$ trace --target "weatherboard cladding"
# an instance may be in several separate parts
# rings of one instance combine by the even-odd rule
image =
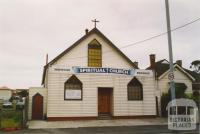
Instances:
[[[102,47],[102,67],[125,68],[133,68],[133,66],[128,62],[118,53],[102,38],[96,34],[93,34],[87,38],[78,45],[73,49],[60,58],[60,59],[53,64],[55,66],[60,66],[64,65],[69,66],[76,66],[87,67],[88,65],[88,60],[87,56],[88,48],[88,43],[92,42],[90,41],[94,39],[95,39],[99,41]],[[79,58],[76,57],[81,57]]]
[[[95,39],[102,45],[102,68],[117,68],[130,69],[137,68],[132,62],[123,56],[124,54],[118,49],[102,34],[95,28],[77,42],[48,64],[45,70],[46,74],[45,83],[48,89],[47,96],[47,118],[54,117],[98,117],[98,88],[101,87],[113,88],[112,103],[112,116],[135,116],[156,115],[155,102],[155,94],[154,96],[155,84],[154,77],[137,76],[138,80],[142,83],[143,89],[143,100],[131,101],[128,100],[127,89],[127,85],[133,77],[133,76],[121,74],[110,74],[106,73],[98,74],[93,73],[79,74],[80,73],[75,74],[78,79],[83,83],[82,88],[82,100],[64,100],[64,83],[75,73],[64,71],[52,71],[51,68],[47,68],[48,66],[69,67],[78,66],[83,67],[87,67],[87,57],[82,58],[78,59],[72,59],[77,56],[84,57],[87,53],[87,46],[89,42]]]
[[[160,102],[162,94],[165,93],[167,93],[169,90],[169,82],[170,82],[168,78],[168,75],[163,76],[161,79],[158,80],[158,85],[157,89],[158,89],[157,93],[159,110],[161,110],[161,102]],[[177,68],[175,72],[174,70],[175,79],[173,80],[177,83],[184,83],[187,87],[186,91],[184,92],[189,93],[191,94],[192,92],[192,81],[182,72],[178,69]]]
[[[174,81],[177,83],[183,83],[187,86],[186,93],[192,93],[192,82],[189,78],[188,80],[188,77],[179,70],[177,68],[174,72],[175,77]],[[168,78],[168,75],[165,75],[165,76],[158,80],[158,87],[162,94],[163,93],[167,93],[169,89],[169,82],[170,82]]]
[[[143,101],[127,101],[127,84],[133,77],[128,76],[116,75],[108,75],[104,74],[100,75],[96,74],[76,74],[77,78],[83,83],[83,101],[64,101],[64,82],[73,75],[72,74],[64,73],[57,73],[53,72],[49,73],[48,80],[48,92],[47,117],[79,117],[98,116],[98,100],[97,102],[98,94],[98,87],[109,87],[113,88],[113,116],[122,116],[145,115],[156,115],[155,107],[154,86],[154,81],[153,77],[137,77],[139,81],[143,84],[143,94],[144,98]]]

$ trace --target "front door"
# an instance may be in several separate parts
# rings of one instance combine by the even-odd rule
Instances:
[[[112,98],[112,88],[99,88],[98,91],[98,114],[106,114],[111,115]]]
[[[42,96],[38,93],[34,95],[32,101],[33,101],[32,104],[32,119],[38,119],[36,120],[40,119],[43,119],[43,96]]]

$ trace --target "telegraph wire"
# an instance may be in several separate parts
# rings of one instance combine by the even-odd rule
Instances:
[[[137,44],[139,44],[153,39],[167,34],[169,31],[166,32],[164,32],[160,34],[150,37],[140,41],[135,42],[135,43],[124,46],[119,49],[121,49],[136,45]],[[170,31],[173,32],[180,29],[185,27],[198,21],[200,21],[200,18],[198,18],[185,24],[175,28],[171,30]]]
[[[134,43],[124,46],[119,48],[120,50],[125,48],[137,45],[148,41],[159,37],[167,34],[169,31],[165,32],[164,32],[154,36],[152,36],[143,40],[138,41]],[[200,18],[198,18],[185,24],[170,30],[172,32],[176,31],[177,30],[181,29],[198,21],[200,21]],[[70,59],[76,59],[83,58],[87,58],[87,56],[83,56],[81,57],[67,58]],[[111,51],[108,51],[104,52],[104,55],[106,53],[113,52]]]

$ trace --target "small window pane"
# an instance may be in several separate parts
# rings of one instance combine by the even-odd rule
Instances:
[[[180,115],[186,115],[186,106],[178,106],[177,109],[177,114]]]
[[[194,115],[194,108],[192,107],[187,107],[187,115]]]
[[[170,106],[170,115],[176,115],[176,106],[172,106],[171,108]]]
[[[98,42],[97,40],[93,40],[88,46],[88,66],[93,67],[101,67],[102,65],[102,59],[101,50],[101,46]]]

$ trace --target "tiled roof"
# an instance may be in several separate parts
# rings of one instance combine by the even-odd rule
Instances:
[[[169,70],[169,63],[166,59],[162,59],[164,60],[161,60],[155,63],[155,70],[157,74],[156,76],[159,77],[165,72],[168,70]],[[150,67],[146,68],[149,69],[153,69]]]

